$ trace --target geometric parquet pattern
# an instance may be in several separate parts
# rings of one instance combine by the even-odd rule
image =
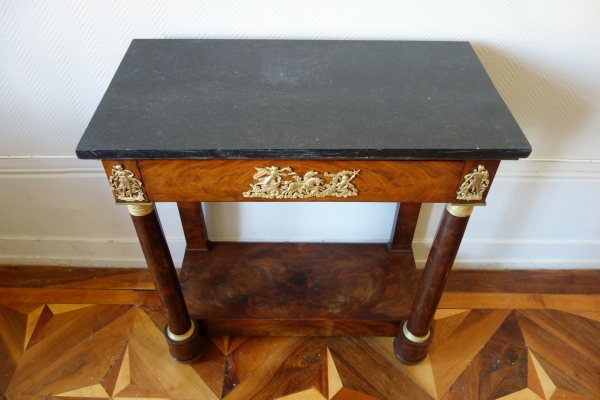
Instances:
[[[190,365],[181,364],[171,360],[162,332],[164,321],[159,307],[130,305],[2,303],[0,307],[0,397],[9,400],[58,399],[265,399],[307,400],[434,399],[600,399],[600,312],[593,310],[586,311],[477,309],[440,309],[436,316],[434,338],[428,358],[419,365],[409,367],[398,362],[392,352],[392,338],[368,337],[214,337],[207,340],[205,352],[200,361]]]

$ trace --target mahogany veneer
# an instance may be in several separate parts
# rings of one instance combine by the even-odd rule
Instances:
[[[417,288],[417,277],[413,256],[409,253],[388,253],[383,244],[353,244],[225,243],[214,243],[211,252],[186,251],[180,279],[191,317],[205,320],[210,334],[229,332],[229,328],[237,322],[239,332],[254,335],[343,335],[356,334],[386,336],[394,335],[400,319],[408,315]],[[245,320],[255,320],[254,324]]]

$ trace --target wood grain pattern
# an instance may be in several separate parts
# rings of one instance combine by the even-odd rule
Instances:
[[[343,244],[310,244],[216,243],[210,252],[186,252],[181,275],[182,285],[192,317],[201,319],[312,320],[398,320],[406,314],[416,286],[416,272],[411,254],[401,253],[388,254],[384,245]]]
[[[450,336],[469,314],[470,310],[468,310],[461,313],[455,314],[435,321],[434,327],[435,331],[429,350],[431,352],[435,351],[438,347],[446,341],[446,339]]]
[[[570,295],[560,294],[554,295],[550,294],[502,293],[497,294],[461,293],[445,292],[442,296],[439,305],[440,308],[467,308],[468,305],[475,305],[480,309],[543,309],[580,310],[595,310],[600,309],[600,295]]]
[[[233,390],[260,365],[288,341],[289,337],[257,337],[255,338],[250,338],[240,345],[237,350],[229,355],[226,360],[225,373],[225,377],[223,381],[223,396],[225,396]]]
[[[182,364],[175,361],[170,357],[169,350],[163,334],[143,311],[138,310],[129,340],[130,352],[131,384],[164,398],[217,399],[217,397],[210,388],[199,376],[190,365]],[[135,393],[134,388],[129,388],[130,394]]]
[[[462,218],[456,217],[444,210],[443,214],[438,227],[434,241],[427,260],[411,310],[407,325],[409,331],[415,336],[424,336],[428,333],[440,300],[445,283],[454,262],[460,243],[465,232],[469,217]]]
[[[214,336],[219,335],[278,336],[347,336],[352,335],[357,336],[394,336],[397,331],[400,321],[382,321],[342,320],[309,320],[295,319],[291,320],[269,319],[258,320],[231,319],[227,320],[203,320],[207,334]],[[198,316],[193,315],[196,319]]]
[[[549,377],[530,350],[528,350],[528,387],[539,396],[544,399],[550,399],[556,390],[556,386]]]
[[[400,362],[394,353],[392,343],[393,339],[388,337],[365,337],[364,340],[391,363],[394,367],[402,372],[406,375],[434,399],[438,399],[430,359],[431,358],[427,357],[422,362],[415,365],[407,365]]]
[[[372,396],[371,396],[343,387],[334,397],[329,400],[381,400],[377,398]]]
[[[591,320],[556,310],[521,310],[522,314],[572,348],[587,356],[591,361],[600,366],[600,322]],[[573,327],[577,327],[577,335],[572,334]]]
[[[521,313],[518,313],[519,324],[526,342],[544,370],[558,389],[563,389],[578,394],[595,398],[600,397],[600,366],[593,362],[583,354],[564,343]]]
[[[100,383],[106,372],[124,348],[130,333],[134,318],[134,312],[121,313],[117,306],[110,307],[115,308],[112,318],[108,310],[103,310],[107,320],[98,317],[98,309],[77,319],[81,323],[80,330],[59,331],[23,354],[23,361],[17,370],[7,393],[40,394],[48,393],[53,394],[61,393],[85,387],[93,384]],[[117,318],[114,314],[122,316]],[[95,306],[101,308],[106,306]]]
[[[222,398],[225,380],[238,398],[291,399],[394,399],[415,397],[395,391],[399,383],[390,380],[408,382],[421,389],[426,398],[438,398],[438,388],[449,378],[449,390],[439,396],[466,398],[538,399],[600,399],[600,369],[597,352],[598,322],[594,318],[598,309],[574,309],[581,301],[580,295],[560,294],[560,302],[533,303],[538,309],[508,310],[476,309],[482,296],[495,296],[504,304],[524,305],[522,293],[478,293],[464,309],[441,309],[435,315],[436,340],[426,361],[414,367],[401,364],[393,354],[390,337],[338,338],[307,337],[297,338],[222,336],[208,339],[205,356],[182,372],[164,366],[172,363],[159,328],[166,324],[161,307],[145,305],[133,307],[126,305],[126,312],[115,318],[96,309],[121,306],[62,303],[0,303],[0,347],[10,344],[17,356],[12,368],[21,369],[26,363],[29,373],[4,377],[10,388],[4,397],[17,400],[68,399],[76,397],[100,395],[86,398],[177,398],[174,393],[187,398]],[[279,352],[290,341],[302,341],[307,344],[286,350],[290,356],[281,358]],[[191,393],[190,377],[206,390],[207,396]],[[237,391],[242,384],[260,394],[256,397]],[[568,308],[564,311],[542,308],[563,303]],[[525,364],[522,356],[523,338],[528,347]],[[6,357],[1,357],[0,368],[7,368]],[[517,389],[523,387],[524,363],[527,389]],[[284,345],[274,346],[273,340],[284,340]],[[543,301],[550,299],[556,294],[544,294]],[[32,336],[30,345],[25,346],[28,334]],[[316,358],[307,363],[316,349]],[[502,393],[494,390],[512,387]],[[513,323],[515,314],[520,323]],[[302,383],[294,382],[297,375]]]
[[[152,274],[154,283],[164,309],[168,325],[172,332],[177,335],[184,335],[191,327],[191,322],[185,303],[168,245],[164,236],[157,211],[153,211],[143,216],[131,216],[147,264]],[[190,355],[190,359],[195,358]]]
[[[540,270],[452,270],[445,286],[445,292],[481,293],[513,293],[536,294],[600,294],[600,275],[597,270]]]
[[[321,391],[323,361],[326,357],[326,349],[324,341],[313,338],[294,337],[290,338],[266,360],[257,367],[252,374],[252,379],[246,379],[234,389],[224,398],[228,400],[269,399],[281,397],[287,394],[298,392],[315,387]]]
[[[527,388],[527,369],[528,353],[527,346],[520,331],[514,310],[506,319],[500,327],[491,337],[470,364],[453,384],[448,392],[443,398],[447,400],[456,399],[496,399]]]
[[[226,355],[217,346],[213,340],[205,340],[205,349],[200,359],[192,364],[191,366],[211,389],[219,399],[223,397],[223,385],[225,377]]]
[[[11,288],[43,288],[66,289],[120,289],[143,290],[154,290],[154,286],[150,272],[146,269],[134,268],[103,268],[69,267],[29,266],[0,266],[0,287]]]
[[[208,251],[209,245],[205,222],[201,203],[193,202],[178,202],[177,204],[187,245],[185,249],[190,250]]]
[[[433,352],[429,354],[436,383],[436,388],[438,396],[442,396],[447,391],[489,339],[510,313],[510,310],[472,310],[469,314],[444,343]]]
[[[243,197],[242,192],[250,190],[250,184],[256,183],[252,176],[256,173],[255,167],[266,167],[271,166],[290,167],[301,176],[312,170],[320,172],[319,176],[323,177],[324,172],[335,173],[345,170],[361,170],[360,174],[352,181],[358,190],[359,196],[344,198],[335,197],[298,199],[279,199],[275,201],[355,201],[426,202],[452,202],[464,161],[407,161],[400,163],[393,161],[370,161],[358,160],[328,161],[306,160],[140,160],[139,164],[150,201],[200,202],[205,201],[274,201],[267,199]]]
[[[84,309],[73,311],[74,315],[62,314],[53,318],[46,326],[47,333],[43,337],[42,341],[35,346],[30,346],[30,349],[23,354],[22,360],[13,377],[9,391],[24,391],[31,379],[33,374],[48,365],[55,364],[56,360],[82,342],[95,335],[109,324],[125,314],[130,310],[131,306],[125,305],[97,305]],[[35,394],[28,390],[23,393]]]
[[[14,373],[21,359],[24,348],[25,334],[27,323],[25,315],[13,309],[6,307],[0,305],[0,394],[4,395],[7,390]]]
[[[338,372],[343,383],[346,388],[381,399],[399,399],[403,398],[418,399],[430,399],[429,395],[403,373],[392,366],[387,359],[374,350],[364,339],[355,337],[332,337],[327,339],[327,345],[330,350]],[[378,379],[372,379],[375,375]]]
[[[0,289],[0,303],[18,302],[31,303],[65,303],[74,304],[78,303],[83,304],[143,304],[141,299],[134,290],[96,290],[74,289],[31,288],[11,288]]]
[[[421,207],[421,203],[400,203],[397,210],[396,221],[393,229],[392,236],[387,248],[391,251],[407,251],[412,252],[412,244],[417,223]]]

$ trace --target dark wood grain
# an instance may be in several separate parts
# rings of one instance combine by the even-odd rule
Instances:
[[[223,384],[225,373],[226,356],[215,344],[212,340],[205,340],[205,349],[200,359],[190,365],[200,376],[217,396],[219,398],[223,398]]]
[[[292,337],[283,343],[275,352],[256,368],[252,374],[252,379],[246,379],[228,394],[227,400],[248,399],[276,399],[284,395],[299,392],[315,386],[320,392],[323,373],[322,369],[324,364],[323,359],[326,359],[326,349],[324,341],[313,338]]]
[[[131,216],[135,228],[148,266],[152,274],[155,286],[163,307],[168,326],[164,329],[171,355],[178,361],[187,362],[197,359],[201,354],[204,347],[203,338],[199,334],[196,323],[191,321],[185,302],[179,281],[167,243],[156,211],[143,216]],[[192,323],[194,328],[192,337],[183,341],[175,341],[169,338],[166,334],[168,329],[176,335],[182,335],[186,333],[192,328]]]
[[[536,269],[534,270],[452,270],[444,287],[444,292],[483,293],[527,293],[550,294],[600,294],[600,275],[597,270],[576,269],[560,270]],[[6,266],[0,266],[0,288],[43,288],[88,289],[101,290],[108,289],[155,290],[150,271],[144,268],[100,268],[45,266]],[[420,280],[423,270],[416,270]]]
[[[312,244],[216,243],[210,252],[186,252],[181,275],[182,285],[192,316],[199,319],[236,320],[326,320],[359,321],[372,320],[389,322],[398,320],[407,313],[416,285],[416,273],[412,253],[388,253],[384,245],[346,244]]]
[[[399,203],[398,206],[396,220],[391,240],[388,246],[389,251],[412,251],[412,244],[417,223],[421,207],[421,203]]]
[[[481,270],[453,270],[450,274],[444,289],[445,292],[486,293],[519,293],[552,294],[600,294],[600,273],[596,270],[539,270],[503,270],[499,271]]]
[[[227,356],[225,371],[225,377],[223,381],[223,398],[234,389],[277,350],[283,346],[291,338],[287,337],[256,337],[250,338],[240,345],[237,349]]]
[[[424,269],[408,322],[408,330],[416,336],[424,336],[428,332],[444,288],[445,283],[453,264],[468,222],[469,217],[460,218],[452,216],[445,209]]]
[[[342,201],[439,202],[452,202],[464,161],[407,161],[400,163],[393,161],[336,160],[328,161],[304,160],[216,160],[140,160],[139,164],[150,201],[198,202],[203,201],[274,201],[269,199],[243,197],[242,193],[251,189],[250,185],[258,182],[252,177],[256,172],[255,167],[290,167],[301,176],[310,171],[318,171],[320,177],[330,181],[324,176],[324,172],[335,173],[345,170],[361,170],[360,174],[352,181],[358,190],[358,196],[293,199],[277,199],[276,201]]]
[[[401,399],[431,399],[431,397],[404,374],[393,366],[389,361],[370,346],[364,339],[357,337],[336,337],[327,339],[327,345],[331,352],[336,367],[344,387],[384,400]]]
[[[93,336],[109,324],[119,319],[132,308],[127,305],[97,305],[56,316],[43,328],[47,331],[42,337],[43,341],[32,347],[25,352],[11,382],[10,390],[19,390],[29,386],[26,382],[30,381],[35,373],[53,363],[62,355],[68,352],[89,338]],[[69,365],[61,367],[67,368]]]
[[[13,309],[0,305],[0,395],[4,395],[8,387],[12,377],[17,367],[23,353],[26,326],[27,322],[27,316]]]
[[[596,321],[568,313],[556,310],[522,310],[521,313],[538,325],[568,345],[581,353],[586,355],[590,360],[600,366],[600,321]]]
[[[0,287],[40,288],[89,289],[123,289],[154,290],[151,274],[148,270],[140,268],[99,268],[77,267],[37,266],[0,266]]]
[[[423,337],[429,332],[438,305],[441,298],[446,280],[452,267],[468,222],[469,217],[456,217],[444,210],[434,241],[427,260],[411,310],[407,325],[408,329],[413,335]],[[407,339],[400,326],[394,344],[396,354],[401,361],[408,363],[418,362],[426,357],[428,344],[432,341],[430,336],[426,343],[415,343]]]
[[[209,245],[203,212],[201,203],[195,202],[178,202],[177,204],[187,245],[186,250],[193,250],[208,251]]]
[[[519,391],[528,387],[527,376],[528,359],[527,346],[520,331],[514,310],[506,319],[452,386],[443,399],[447,400],[456,399],[496,399]]]
[[[153,276],[154,282],[164,308],[168,325],[173,333],[178,335],[182,335],[190,329],[191,323],[186,307],[168,245],[164,237],[157,212],[153,211],[145,216],[131,216],[135,228],[148,266]]]
[[[208,335],[285,336],[353,336],[357,335],[364,336],[395,336],[401,320],[390,321],[378,320],[363,321],[359,320],[328,320],[322,319],[318,320],[288,319],[256,319],[252,320],[242,319],[230,319],[226,320],[211,319],[203,321]]]
[[[558,388],[593,398],[600,398],[600,366],[589,359],[586,354],[582,354],[577,350],[566,344],[531,320],[522,313],[518,312],[519,324],[526,342],[530,349],[552,381]]]

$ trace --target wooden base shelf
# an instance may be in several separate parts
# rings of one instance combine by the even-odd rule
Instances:
[[[210,252],[188,250],[185,255],[180,280],[190,315],[202,321],[208,335],[312,335],[335,336],[362,335],[395,336],[400,321],[409,314],[418,283],[413,254],[409,252],[388,253],[384,244],[337,244],[233,243],[213,243]]]

